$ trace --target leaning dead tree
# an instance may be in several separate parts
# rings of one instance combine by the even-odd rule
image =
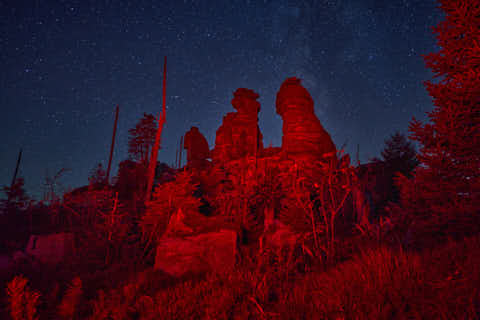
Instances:
[[[184,148],[184,144],[183,140],[184,136],[182,135],[180,139],[179,149],[179,153],[178,164],[177,168],[181,168],[182,164],[182,153]]]
[[[12,180],[10,188],[8,195],[7,204],[9,204],[11,200],[12,195],[12,191],[14,187],[17,177],[18,171],[22,156],[22,149],[20,149],[19,154],[17,160],[16,166]]]
[[[119,111],[119,105],[117,105],[116,108],[116,113],[115,118],[111,145],[108,164],[105,180],[105,181],[108,185],[109,182],[109,177],[111,166],[115,141],[116,132],[118,119]]]
[[[163,100],[162,111],[159,116],[158,121],[158,126],[155,141],[154,147],[153,147],[148,169],[148,181],[145,200],[148,201],[151,199],[151,194],[153,186],[154,179],[157,160],[159,147],[160,147],[162,129],[164,124],[166,120],[166,72],[167,58],[165,55],[164,60],[163,87]]]

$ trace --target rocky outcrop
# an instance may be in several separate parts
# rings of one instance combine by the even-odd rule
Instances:
[[[187,151],[187,166],[191,168],[203,168],[207,164],[207,160],[210,156],[209,146],[207,141],[203,135],[197,127],[193,127],[185,134],[184,141],[184,147]]]
[[[325,130],[316,116],[314,112],[314,102],[308,91],[301,85],[301,80],[294,77],[285,80],[277,94],[276,101],[276,110],[283,120],[283,126],[282,149],[289,157],[296,158],[308,156],[319,158],[331,153],[335,156],[336,148],[330,136]]]
[[[232,105],[238,111],[229,113],[223,118],[223,122],[216,133],[215,147],[213,151],[212,158],[215,163],[220,163],[238,159],[250,155],[257,155],[263,148],[262,135],[258,126],[258,113],[260,110],[260,105],[257,100],[259,95],[252,90],[243,88],[239,88],[234,93],[234,97],[232,100]]]
[[[292,191],[292,183],[298,180],[320,181],[318,161],[330,157],[336,158],[336,146],[315,115],[313,101],[310,95],[297,78],[289,78],[282,85],[277,95],[276,105],[277,113],[283,118],[283,139],[281,148],[263,148],[262,136],[258,124],[258,114],[260,110],[259,95],[252,90],[242,88],[235,90],[232,104],[236,111],[228,113],[216,133],[215,148],[210,152],[212,163],[200,170],[193,170],[189,173],[198,181],[200,196],[213,208],[207,215],[179,210],[170,218],[165,235],[158,241],[155,268],[177,277],[187,274],[223,270],[234,266],[237,255],[237,233],[230,230],[241,230],[242,243],[251,244],[259,241],[261,252],[274,250],[279,254],[286,249],[291,257],[297,246],[301,235],[311,230],[305,230],[305,224],[297,217],[305,214]],[[185,147],[188,151],[188,168],[195,161],[205,160],[207,155],[204,138],[195,127],[185,135]],[[263,197],[260,203],[244,205],[237,201],[239,196],[257,201],[257,198]],[[267,195],[256,197],[259,190],[264,190]],[[196,141],[200,141],[203,146],[196,148]],[[260,214],[260,207],[264,207],[264,214]],[[269,191],[273,200],[267,200]],[[239,229],[238,217],[242,217]]]
[[[164,238],[159,241],[157,248],[155,263],[155,269],[163,271],[173,276],[178,277],[188,274],[195,274],[214,271],[219,272],[223,272],[233,267],[236,261],[237,249],[237,236],[235,232],[231,230],[222,230],[218,232],[212,232],[184,238]]]

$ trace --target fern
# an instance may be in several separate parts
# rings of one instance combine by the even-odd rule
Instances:
[[[40,293],[36,291],[27,290],[25,293],[25,318],[28,320],[36,320],[39,318],[36,316],[37,310],[37,308],[39,303]]]
[[[7,292],[9,304],[10,314],[13,320],[19,320],[23,319],[24,307],[24,298],[25,290],[28,280],[22,276],[17,276],[7,284]]]
[[[58,308],[58,313],[62,318],[67,319],[73,319],[77,311],[78,305],[83,292],[81,279],[79,277],[75,277],[72,281],[71,285],[69,285],[63,298]]]
[[[37,309],[39,303],[40,293],[30,290],[27,285],[28,281],[24,276],[20,275],[21,276],[15,276],[7,285],[7,291],[10,313],[13,320],[35,320],[39,318],[36,317]]]

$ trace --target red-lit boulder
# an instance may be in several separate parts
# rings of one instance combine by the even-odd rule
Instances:
[[[301,80],[297,78],[293,77],[286,80],[281,86],[276,98],[276,110],[283,120],[282,150],[290,157],[312,156],[318,158],[330,153],[335,155],[336,148],[330,136],[322,126],[319,120],[314,113],[314,102],[308,91],[301,85]]]
[[[202,168],[207,164],[207,160],[210,156],[209,146],[207,141],[203,135],[197,127],[193,127],[185,134],[184,141],[184,147],[187,151],[187,166],[194,168]]]
[[[2,255],[4,254],[0,255],[0,270],[8,269],[10,266],[12,262],[12,258],[11,258],[7,255]]]
[[[214,162],[220,163],[241,158],[248,155],[255,155],[263,149],[262,135],[258,126],[258,113],[260,110],[260,105],[257,100],[259,95],[252,90],[243,88],[239,88],[234,93],[234,97],[231,104],[238,112],[231,112],[224,116],[222,125],[219,128],[216,133],[215,147],[212,156]]]
[[[59,234],[39,235],[31,235],[25,251],[27,255],[34,257],[36,260],[45,264],[56,265],[66,258],[66,256],[73,254],[74,247],[74,235],[71,233],[57,233]]]
[[[235,264],[237,252],[237,236],[235,232],[231,230],[221,230],[218,232],[213,232],[182,238],[164,238],[158,243],[155,261],[155,268],[163,271],[173,276],[179,277],[186,274],[195,274],[214,271],[217,272],[223,272],[233,267]]]

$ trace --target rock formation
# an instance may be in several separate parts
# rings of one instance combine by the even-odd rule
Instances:
[[[283,120],[283,124],[282,151],[286,153],[288,157],[299,158],[312,156],[316,158],[320,158],[326,154],[333,153],[335,156],[336,148],[330,136],[325,130],[316,116],[314,112],[314,102],[308,91],[301,85],[301,80],[297,78],[294,77],[286,79],[281,86],[276,98],[276,110]]]
[[[210,155],[209,147],[207,141],[203,135],[197,127],[193,127],[185,134],[184,141],[184,147],[187,151],[187,166],[195,168],[202,168],[205,164]]]
[[[234,97],[231,102],[233,106],[237,111],[229,113],[223,118],[223,122],[217,131],[216,135],[215,148],[212,155],[214,162],[220,163],[238,159],[248,155],[255,155],[263,149],[262,135],[258,126],[258,113],[260,110],[260,104],[257,100],[259,95],[252,90],[243,88],[239,88],[234,93]]]
[[[283,118],[283,134],[282,147],[263,148],[262,136],[258,124],[258,114],[260,110],[259,95],[252,90],[243,88],[237,89],[231,102],[236,111],[228,113],[216,133],[215,146],[209,155],[207,141],[194,126],[186,135],[184,146],[187,151],[188,167],[194,167],[194,163],[205,161],[211,155],[212,162],[207,166],[203,166],[191,176],[198,184],[198,191],[185,197],[196,207],[189,211],[183,209],[183,201],[177,205],[178,209],[170,218],[166,232],[158,241],[155,268],[160,269],[174,276],[222,270],[233,266],[238,254],[237,242],[252,244],[258,241],[261,253],[275,250],[279,256],[286,247],[291,258],[301,236],[311,228],[300,218],[305,216],[304,208],[299,205],[298,194],[293,192],[297,181],[304,179],[312,184],[321,179],[318,161],[330,156],[336,159],[336,147],[316,116],[311,96],[297,78],[289,78],[282,85],[277,95],[276,105],[277,113]],[[199,214],[199,196],[212,208],[208,215]]]

